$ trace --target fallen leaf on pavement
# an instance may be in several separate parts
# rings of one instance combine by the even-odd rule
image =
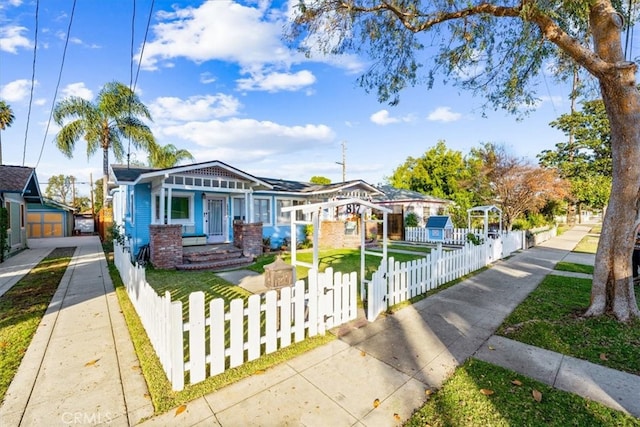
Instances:
[[[394,413],[394,419],[399,422],[400,420],[401,422],[401,417],[398,415],[400,414]]]
[[[373,407],[375,408],[379,407],[380,403],[380,400],[377,398],[376,398],[373,403]]]
[[[92,360],[88,362],[84,365],[86,367],[95,365],[100,359],[95,359],[93,360]]]
[[[183,404],[177,408],[175,412],[175,416],[179,415],[180,414],[186,410],[187,406]]]

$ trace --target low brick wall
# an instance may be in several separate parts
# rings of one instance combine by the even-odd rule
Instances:
[[[255,257],[261,255],[263,251],[262,241],[263,223],[245,223],[241,221],[235,221],[233,224],[234,246],[242,249],[244,256],[251,256]]]
[[[158,224],[156,225],[150,225],[150,261],[154,267],[161,269],[174,269],[176,265],[182,263],[182,255],[183,251],[182,240],[182,225],[166,225]]]

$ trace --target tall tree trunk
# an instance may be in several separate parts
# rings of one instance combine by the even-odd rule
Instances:
[[[615,68],[599,77],[601,92],[611,126],[611,146],[613,162],[612,191],[605,217],[597,251],[590,306],[584,316],[595,316],[611,312],[618,320],[625,321],[640,317],[640,311],[636,302],[631,273],[631,263],[635,231],[638,220],[640,177],[640,94],[636,86],[635,77],[636,66],[632,63],[624,61],[620,40],[621,19],[612,8],[595,7],[590,16],[595,48],[599,56],[611,64],[615,64]],[[600,2],[600,6],[609,2]]]
[[[108,186],[108,161],[109,163],[108,156],[108,147],[104,148],[103,149],[103,206],[107,206]]]

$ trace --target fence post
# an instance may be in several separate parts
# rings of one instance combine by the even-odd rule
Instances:
[[[169,324],[170,338],[169,342],[170,348],[170,357],[171,381],[173,391],[180,391],[184,389],[184,356],[182,306],[180,301],[171,302],[170,311]]]
[[[204,292],[203,291],[192,292],[189,296],[189,373],[190,383],[193,384],[202,381],[206,378],[205,347],[205,312],[204,307],[205,301]]]

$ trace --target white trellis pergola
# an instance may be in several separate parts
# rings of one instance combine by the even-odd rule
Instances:
[[[359,215],[360,232],[361,242],[361,283],[364,283],[365,271],[365,255],[372,255],[382,257],[382,264],[386,266],[387,258],[387,215],[393,211],[391,209],[357,198],[350,198],[326,202],[286,207],[281,208],[283,212],[290,212],[291,238],[291,264],[295,267],[299,265],[318,270],[319,263],[319,250],[318,239],[320,231],[321,219],[334,209],[343,206],[348,206],[357,207],[353,213]],[[313,262],[309,263],[297,260],[297,225],[313,225]],[[382,253],[375,251],[367,251],[365,246],[366,222],[378,222],[383,224],[383,230]],[[383,220],[366,220],[365,216],[367,209],[365,208],[374,209],[383,213]],[[303,212],[307,220],[296,220],[296,212]]]
[[[472,229],[472,218],[483,218],[483,232],[485,241],[488,237],[489,221],[490,216],[498,219],[499,225],[499,231],[502,232],[502,213],[501,209],[494,205],[486,205],[484,206],[478,206],[471,208],[467,210],[468,216],[468,229]]]

